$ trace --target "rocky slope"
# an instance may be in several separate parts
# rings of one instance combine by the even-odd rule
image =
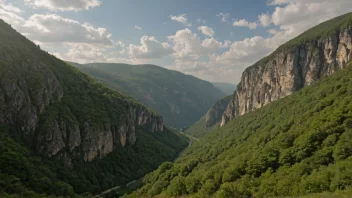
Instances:
[[[0,111],[0,125],[15,127],[19,135],[40,153],[63,160],[70,166],[72,158],[81,158],[87,161],[102,157],[128,144],[134,144],[136,140],[136,127],[142,127],[148,131],[153,132],[163,131],[163,118],[132,99],[102,86],[87,76],[79,72],[74,68],[46,53],[15,31],[8,25],[0,21]]]
[[[82,65],[74,63],[69,63],[72,65],[95,78],[100,82],[111,88],[120,91],[133,97],[145,105],[156,110],[163,116],[165,124],[177,128],[181,128],[189,126],[201,118],[206,112],[216,101],[225,96],[223,92],[208,82],[189,75],[186,75],[179,72],[170,70],[154,65],[136,65],[95,63]]]
[[[329,75],[342,68],[351,60],[352,38],[352,14],[347,14],[321,24],[309,30],[281,47],[272,54],[245,70],[242,75],[241,80],[234,95],[222,117],[221,126],[225,125],[228,121],[236,117],[259,108],[271,102],[284,97],[306,86],[310,85],[323,76]]]
[[[186,129],[185,133],[186,133],[194,137],[199,138],[203,137],[206,134],[213,129],[219,127],[219,123],[221,122],[222,116],[227,107],[227,106],[230,101],[232,97],[231,95],[221,99],[214,104],[200,120],[195,123],[190,127]]]

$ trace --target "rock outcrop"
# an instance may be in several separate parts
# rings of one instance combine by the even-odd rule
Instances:
[[[218,101],[210,108],[205,116],[205,121],[206,127],[210,127],[214,125],[219,122],[222,118],[222,116],[228,105],[232,97],[231,96],[227,96]]]
[[[293,93],[306,86],[310,85],[315,81],[325,75],[329,75],[345,66],[352,59],[352,28],[350,24],[348,27],[343,28],[336,30],[327,37],[321,37],[317,39],[309,40],[303,43],[286,47],[281,47],[273,54],[245,70],[242,75],[241,80],[234,95],[222,117],[222,121],[221,126],[236,117],[259,108],[273,101],[277,100]]]
[[[89,161],[103,157],[117,149],[136,142],[136,131],[139,126],[149,132],[163,132],[163,118],[132,99],[98,84],[82,73],[70,66],[45,52],[0,20],[0,126],[9,126],[15,128],[19,136],[39,152],[48,156],[63,159],[66,164],[70,166],[72,159]]]

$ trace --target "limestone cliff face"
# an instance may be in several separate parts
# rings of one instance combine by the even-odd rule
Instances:
[[[223,98],[215,103],[208,111],[206,115],[205,116],[205,121],[206,127],[210,127],[214,125],[220,121],[224,112],[226,109],[228,104],[232,97],[230,96],[226,96],[228,97]]]
[[[30,82],[34,80],[27,81],[25,74],[27,72],[14,72],[12,67],[2,69],[0,83],[0,125],[9,125],[16,126],[17,130],[26,136],[34,136],[36,146],[40,152],[47,154],[48,156],[69,157],[83,153],[83,160],[90,161],[97,157],[103,157],[114,150],[120,147],[124,147],[127,143],[134,144],[136,140],[136,127],[140,126],[151,132],[163,131],[163,118],[151,112],[141,105],[131,105],[125,113],[124,119],[117,124],[113,125],[108,123],[102,126],[93,126],[88,122],[79,123],[73,114],[71,119],[64,119],[59,116],[54,117],[49,125],[41,128],[39,134],[35,134],[42,114],[45,113],[45,108],[61,100],[65,93],[62,88],[60,83],[53,73],[46,66],[39,63],[23,62],[22,65],[16,65],[26,70],[25,67],[30,67],[32,72],[38,73],[40,78],[34,87]]]
[[[101,158],[114,151],[129,144],[133,145],[136,141],[136,128],[140,126],[150,132],[163,132],[163,120],[161,116],[152,113],[141,106],[131,106],[126,114],[126,118],[117,124],[107,123],[101,126],[94,126],[87,121],[80,125],[75,119],[65,120],[60,118],[54,119],[49,127],[37,136],[37,141],[38,149],[49,156],[53,156],[60,158],[69,162],[72,158],[81,157],[86,161],[91,161],[96,158]]]
[[[136,128],[141,127],[150,132],[163,132],[163,118],[130,98],[101,86],[97,84],[88,77],[60,60],[42,51],[38,47],[0,20],[0,126],[8,126],[16,129],[17,134],[40,153],[63,160],[68,165],[75,159],[88,161],[105,156],[113,151],[125,146],[136,142]],[[80,107],[89,109],[80,114]]]
[[[262,61],[246,69],[242,75],[241,80],[233,97],[225,111],[222,117],[222,126],[235,117],[239,116],[259,108],[271,102],[291,94],[296,91],[306,86],[310,85],[315,81],[325,75],[329,75],[345,66],[351,60],[352,40],[352,28],[350,27],[335,32],[328,37],[309,41],[304,44],[297,45],[284,50],[279,50],[273,53],[268,59],[268,61]]]

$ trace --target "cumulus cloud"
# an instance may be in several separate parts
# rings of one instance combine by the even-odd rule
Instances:
[[[197,28],[199,29],[197,30],[201,31],[204,35],[211,37],[213,37],[215,33],[215,31],[211,28],[207,26],[201,26]]]
[[[201,45],[201,41],[197,34],[193,33],[190,29],[187,28],[182,30],[178,30],[175,34],[168,37],[169,40],[173,42],[173,48],[175,52],[174,54],[175,58],[180,59],[199,59],[200,54],[204,54],[204,50]]]
[[[256,36],[252,38],[248,38],[242,41],[237,41],[232,43],[229,50],[223,53],[224,54],[217,55],[213,54],[211,57],[211,61],[218,62],[224,64],[234,64],[234,63],[242,65],[250,64],[257,59],[254,58],[258,56],[257,60],[264,55],[269,52],[273,49],[271,45],[267,42],[270,42],[264,38],[259,36]]]
[[[218,41],[212,37],[211,38],[207,38],[202,41],[201,46],[207,50],[208,51],[215,51],[221,48],[228,48],[230,46],[231,42],[232,41],[226,40],[223,42]]]
[[[119,52],[111,51],[104,47],[100,46],[93,45],[85,43],[77,44],[72,43],[68,43],[66,44],[62,44],[61,48],[67,49],[67,52],[62,53],[52,53],[57,57],[61,59],[74,62],[83,63],[81,64],[88,63],[100,62],[105,63],[132,63],[130,59],[124,58],[121,57]]]
[[[287,4],[294,1],[295,0],[271,0],[273,1],[269,2],[269,5],[282,5]]]
[[[141,30],[143,29],[139,26],[137,25],[133,26],[136,28],[134,29]]]
[[[325,1],[317,0],[291,0],[287,1],[283,0],[277,0],[271,2],[270,6],[276,6],[272,14],[265,14],[265,20],[263,15],[259,15],[259,23],[263,26],[269,25],[269,17],[275,28],[267,30],[271,34],[269,37],[265,38],[261,36],[256,36],[239,41],[234,41],[228,50],[220,54],[213,53],[210,57],[209,64],[212,64],[222,68],[231,66],[243,69],[259,60],[274,51],[277,47],[298,35],[308,29],[322,22],[350,11],[349,9],[352,5],[352,1],[346,0]],[[236,78],[240,77],[240,73],[236,73]],[[241,23],[247,25],[247,23],[243,22]]]
[[[98,0],[24,0],[27,5],[36,8],[42,8],[47,9],[53,11],[74,11],[87,10],[91,8],[96,7],[101,5],[101,2]]]
[[[226,22],[227,22],[229,17],[229,13],[220,13],[215,16],[220,17],[221,17],[221,22],[225,23]]]
[[[52,14],[46,15],[38,14],[33,15],[26,21],[21,29],[22,33],[31,39],[37,41],[44,43],[86,43],[99,45],[112,46],[114,42],[111,38],[111,33],[107,31],[107,29],[99,27],[94,27],[86,23],[81,23],[77,21],[62,17],[58,15]]]
[[[258,16],[258,17],[260,24],[264,27],[268,27],[271,23],[271,19],[269,15],[267,14],[262,14]]]
[[[243,19],[236,21],[233,22],[233,26],[244,27],[248,27],[250,29],[256,29],[257,27],[257,23],[255,22],[248,22],[247,20]]]
[[[171,14],[170,19],[177,22],[178,22],[187,26],[189,27],[193,26],[189,23],[188,24],[188,19],[186,18],[186,14],[182,14],[177,16],[172,16]]]
[[[197,34],[192,32],[190,29],[186,28],[187,29],[179,30],[173,35],[167,37],[173,43],[174,56],[177,61],[185,61],[198,60],[200,57],[214,52],[221,48],[225,48],[229,46],[230,41],[226,41],[222,42],[218,41],[212,37],[201,40]]]
[[[129,52],[130,58],[135,59],[155,59],[160,58],[173,52],[171,47],[168,43],[164,42],[162,43],[158,41],[155,37],[151,36],[152,37],[147,36],[143,36],[140,40],[140,45],[132,45],[134,44],[129,45]]]
[[[240,78],[242,70],[272,52],[280,45],[319,23],[348,12],[352,6],[352,1],[348,0],[273,0],[268,3],[270,12],[258,15],[258,21],[250,22],[243,20],[235,21],[235,25],[243,26],[254,29],[258,26],[270,27],[266,30],[270,33],[267,37],[261,36],[254,36],[242,40],[220,41],[214,38],[215,30],[209,31],[201,20],[196,20],[202,28],[197,29],[208,37],[202,39],[188,28],[176,31],[173,35],[167,37],[168,42],[159,42],[156,37],[148,36],[142,37],[139,44],[125,45],[122,41],[114,40],[107,29],[63,17],[58,15],[46,14],[38,14],[25,18],[21,10],[10,4],[0,0],[0,18],[11,24],[15,29],[37,43],[43,44],[42,48],[64,59],[83,63],[90,62],[98,62],[153,63],[153,59],[165,58],[168,62],[173,57],[170,68],[174,69],[212,81],[226,81],[236,83]],[[171,19],[185,25],[190,25],[185,14],[177,16],[170,16]],[[221,17],[221,22],[228,22],[229,14],[220,13],[216,16]],[[54,9],[58,11],[63,9]]]
[[[21,27],[25,21],[20,15],[23,12],[18,8],[16,7],[11,4],[5,4],[5,2],[1,1],[0,2],[0,18],[4,20],[6,22],[12,25],[16,28]]]
[[[0,9],[4,11],[11,12],[15,14],[19,14],[22,13],[22,12],[23,11],[18,8],[12,5],[11,3],[7,4],[6,4],[0,0]]]

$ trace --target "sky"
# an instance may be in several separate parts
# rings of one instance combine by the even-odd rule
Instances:
[[[214,82],[226,82],[234,84],[239,82],[244,69],[274,51],[277,47],[308,29],[324,21],[351,11],[352,5],[352,0],[0,0],[0,18],[45,50],[61,59],[81,63],[101,62],[139,64],[153,64],[192,75],[202,79]]]

